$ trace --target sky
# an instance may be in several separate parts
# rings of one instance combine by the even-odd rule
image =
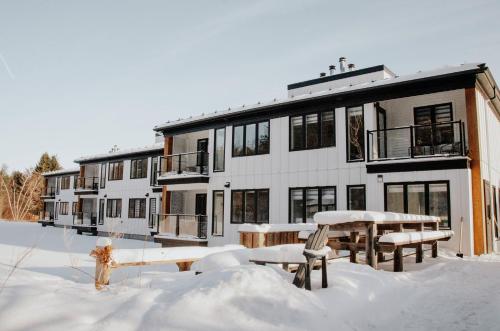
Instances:
[[[92,1],[24,1],[0,0],[0,165],[5,164],[12,170],[33,167],[43,152],[55,154],[64,168],[75,167],[73,160],[81,156],[108,152],[116,144],[120,149],[154,144],[153,126],[167,121],[236,106],[286,97],[286,84],[318,77],[343,55],[358,68],[384,64],[399,75],[467,62],[486,62],[500,83],[500,0],[341,1],[298,0],[230,1]]]

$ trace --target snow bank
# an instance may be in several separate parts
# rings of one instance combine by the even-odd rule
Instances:
[[[387,212],[365,211],[349,211],[331,211],[319,212],[314,215],[314,221],[318,224],[337,224],[350,222],[365,221],[435,221],[439,222],[440,221],[439,217],[423,215],[408,214]]]
[[[191,269],[196,272],[205,272],[217,270],[222,270],[230,267],[234,267],[242,265],[246,265],[251,264],[249,261],[250,250],[244,248],[242,249],[237,249],[229,251],[221,252],[208,255],[197,261],[192,264]]]
[[[317,224],[311,223],[298,223],[294,224],[243,224],[238,227],[238,232],[248,232],[269,233],[276,232],[311,231],[315,231],[317,228]]]
[[[402,245],[421,242],[424,241],[436,240],[448,237],[452,237],[454,234],[454,232],[450,230],[443,230],[439,231],[434,231],[412,232],[398,232],[386,234],[380,237],[379,240],[380,243],[388,243]]]

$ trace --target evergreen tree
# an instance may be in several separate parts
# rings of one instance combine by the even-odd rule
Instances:
[[[57,170],[61,169],[61,167],[55,155],[50,156],[46,151],[45,153],[43,153],[34,169],[35,171],[40,173]]]

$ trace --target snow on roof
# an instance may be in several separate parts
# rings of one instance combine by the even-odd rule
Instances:
[[[158,143],[151,145],[142,147],[125,149],[111,152],[93,155],[85,156],[76,159],[74,162],[79,163],[90,161],[115,158],[122,156],[132,155],[136,154],[143,153],[158,151],[163,149],[163,142]]]
[[[72,168],[68,169],[63,169],[52,171],[42,173],[43,176],[53,176],[66,174],[77,173],[79,172],[79,168]]]
[[[327,211],[315,213],[313,219],[318,224],[328,224],[330,225],[346,223],[362,221],[368,222],[375,221],[386,221],[390,222],[413,221],[438,222],[441,221],[439,217],[423,215],[407,214],[390,212],[362,211],[340,210],[338,211]]]
[[[250,105],[245,105],[233,108],[229,107],[227,110],[217,111],[207,114],[203,113],[200,115],[174,121],[168,121],[162,124],[157,125],[152,129],[159,131],[166,129],[173,128],[177,126],[189,123],[201,122],[207,119],[222,118],[230,114],[249,111],[274,105],[281,105],[328,95],[333,95],[341,93],[353,92],[366,89],[379,87],[406,82],[419,80],[446,75],[475,70],[484,63],[467,63],[456,66],[445,66],[432,70],[424,71],[420,71],[416,73],[402,76],[397,76],[369,82],[335,88],[329,90],[294,96],[284,99],[273,99],[272,101]]]

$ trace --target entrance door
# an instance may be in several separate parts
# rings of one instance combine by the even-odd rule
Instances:
[[[386,129],[386,111],[382,108],[378,106],[377,109],[377,128],[378,132],[377,137],[377,142],[379,157],[382,158],[386,158],[387,156],[387,147],[386,136],[387,132],[385,131]]]
[[[206,215],[207,210],[206,207],[207,198],[207,194],[196,194],[195,209],[195,214],[198,215]]]

